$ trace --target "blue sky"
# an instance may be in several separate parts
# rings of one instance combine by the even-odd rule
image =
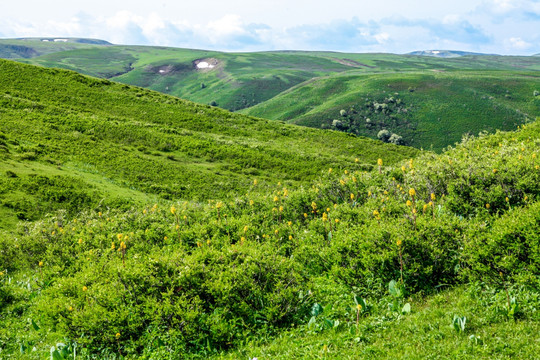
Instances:
[[[182,1],[156,0],[152,1],[96,0],[81,2],[74,0],[18,0],[2,6],[0,13],[0,38],[44,36],[63,37],[87,37],[103,39],[118,44],[156,45],[231,51],[292,50],[326,50],[350,52],[383,52],[404,53],[416,50],[449,49],[491,53],[528,55],[540,53],[540,0],[455,0],[451,1],[419,0],[408,1],[400,0],[325,0],[287,0],[198,0]]]

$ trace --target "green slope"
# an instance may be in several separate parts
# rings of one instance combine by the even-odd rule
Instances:
[[[526,69],[540,70],[540,62],[534,57],[502,56],[466,56],[446,59],[407,55],[383,54],[353,54],[330,52],[285,51],[250,53],[226,53],[198,50],[141,46],[96,46],[89,48],[75,49],[59,52],[59,45],[51,42],[51,49],[44,56],[37,56],[48,43],[37,42],[35,54],[25,61],[49,67],[62,67],[95,76],[110,78],[129,84],[145,87],[198,102],[207,103],[215,102],[219,106],[233,111],[249,107],[269,99],[298,84],[316,77],[345,72],[364,73],[396,72],[426,70],[448,70],[455,69],[483,70],[487,69],[510,70]],[[195,64],[200,59],[210,59],[217,62],[214,69],[198,70]],[[14,42],[6,39],[0,41],[6,45]],[[31,47],[32,42],[26,40],[26,46]]]
[[[85,48],[96,48],[111,45],[110,43],[100,40],[76,38],[51,38],[45,37],[43,38],[32,38],[10,39],[0,39],[0,58],[11,59],[32,58],[47,54]]]
[[[335,129],[375,138],[382,129],[402,136],[405,143],[415,147],[432,148],[438,150],[459,141],[465,133],[476,134],[482,131],[509,130],[540,115],[540,96],[534,96],[540,85],[540,75],[536,72],[480,71],[464,71],[432,72],[418,72],[360,75],[338,75],[320,78],[302,84],[266,102],[242,111],[242,113],[271,119],[282,120],[301,125]]]
[[[337,132],[325,132],[247,117],[205,105],[200,105],[147,90],[113,83],[62,70],[52,70],[1,60],[0,65],[0,130],[2,134],[0,172],[0,192],[2,201],[0,227],[11,228],[18,219],[36,220],[46,212],[64,208],[73,213],[83,208],[101,206],[125,206],[142,201],[147,202],[168,199],[199,199],[224,198],[248,190],[256,177],[262,183],[284,182],[299,185],[311,180],[330,167],[346,167],[367,168],[384,153],[390,163],[418,153],[415,149],[386,146],[378,142]]]
[[[265,118],[282,120],[313,127],[330,128],[376,138],[379,131],[385,129],[402,137],[405,143],[420,148],[431,148],[439,150],[460,140],[462,134],[513,128],[528,117],[539,115],[538,104],[533,94],[539,89],[537,72],[540,68],[539,58],[535,56],[470,55],[451,58],[387,54],[353,54],[329,52],[282,51],[253,53],[227,53],[200,50],[139,46],[99,46],[77,43],[51,44],[45,55],[34,56],[45,50],[49,43],[26,41],[26,46],[36,45],[35,54],[22,61],[49,67],[59,67],[147,88],[201,103],[216,105],[223,108]],[[367,107],[389,100],[396,92],[403,103],[396,110],[407,110],[408,114],[398,113],[382,114]],[[215,67],[199,69],[196,64],[205,61]],[[343,120],[337,113],[344,109],[351,115]],[[72,44],[83,48],[60,48]],[[11,40],[0,40],[6,46]],[[338,126],[332,126],[333,120],[338,120]],[[416,92],[408,94],[409,87]]]
[[[156,205],[138,205],[128,210],[95,207],[72,216],[61,213],[22,227],[12,236],[0,236],[0,348],[4,357],[39,359],[54,357],[93,359],[144,358],[150,359],[205,358],[346,359],[371,358],[392,359],[453,358],[470,359],[534,359],[538,353],[540,281],[540,119],[515,132],[470,138],[441,155],[425,152],[413,159],[389,166],[385,162],[370,171],[347,168],[328,171],[309,186],[294,188],[278,184],[251,188],[243,195],[217,202],[178,202]]]

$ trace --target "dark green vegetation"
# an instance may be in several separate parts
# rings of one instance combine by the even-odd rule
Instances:
[[[344,75],[321,78],[290,90],[268,101],[248,109],[244,113],[265,118],[286,120],[292,123],[313,127],[329,128],[375,138],[381,130],[387,130],[402,137],[405,144],[416,147],[432,147],[439,151],[448,145],[459,142],[464,133],[477,134],[482,131],[509,130],[540,115],[540,96],[535,96],[535,90],[540,87],[540,72],[485,71],[401,73],[358,75]]]
[[[160,199],[194,199],[225,198],[230,193],[246,192],[255,178],[264,183],[286,182],[290,184],[306,183],[318,176],[321,170],[333,166],[368,169],[381,152],[388,152],[388,160],[394,162],[417,153],[413,148],[388,147],[376,141],[353,137],[337,132],[326,132],[243,116],[205,105],[199,105],[140,88],[130,87],[65,71],[45,69],[1,60],[0,65],[0,109],[1,153],[0,192],[2,196],[0,227],[11,227],[17,219],[35,220],[48,211],[64,208],[72,214],[89,206],[117,206],[119,201],[125,203],[156,201]]]
[[[47,205],[31,219],[0,233],[0,355],[7,359],[122,359],[228,358],[233,359],[366,358],[531,359],[539,354],[540,305],[540,118],[514,132],[464,138],[459,145],[439,155],[352,137],[250,118],[147,91],[57,70],[48,70],[2,61],[0,65],[1,82],[0,125],[0,199],[25,198],[36,208]],[[225,170],[206,168],[211,165],[229,165]],[[395,149],[411,152],[399,156]]]
[[[516,125],[540,115],[540,98],[533,95],[535,91],[540,91],[538,72],[540,65],[540,57],[481,55],[468,54],[456,57],[437,57],[387,54],[355,54],[293,51],[250,53],[226,53],[198,50],[135,46],[114,46],[74,43],[45,43],[34,40],[0,40],[0,57],[18,57],[10,52],[9,47],[23,45],[37,51],[27,55],[22,54],[18,60],[49,67],[59,67],[150,89],[190,100],[269,119],[281,120],[310,127],[329,128],[376,138],[379,132],[384,129],[401,137],[403,143],[419,148],[431,148],[438,151],[459,141],[463,134],[487,131],[516,129]],[[398,95],[402,104],[395,108],[390,101]],[[340,117],[340,110],[348,111],[345,119]],[[440,54],[456,55],[461,52],[440,52]],[[199,68],[200,63],[206,63],[213,67]],[[376,108],[377,103],[391,108]],[[42,55],[48,44],[52,46]],[[77,46],[64,49],[60,46]]]

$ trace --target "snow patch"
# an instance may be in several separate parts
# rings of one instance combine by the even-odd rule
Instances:
[[[54,42],[68,42],[68,39],[54,39]]]
[[[210,69],[215,67],[214,65],[210,64],[209,63],[205,61],[202,61],[198,63],[197,62],[196,67],[199,69]]]

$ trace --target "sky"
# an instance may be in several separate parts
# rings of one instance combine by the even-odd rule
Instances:
[[[176,0],[132,1],[122,0],[47,0],[19,0],[0,7],[0,38],[37,37],[80,37],[102,39],[117,44],[170,46],[224,51],[319,50],[350,52],[380,52],[405,53],[417,50],[457,50],[508,55],[530,55],[540,53],[540,0],[368,0]]]

